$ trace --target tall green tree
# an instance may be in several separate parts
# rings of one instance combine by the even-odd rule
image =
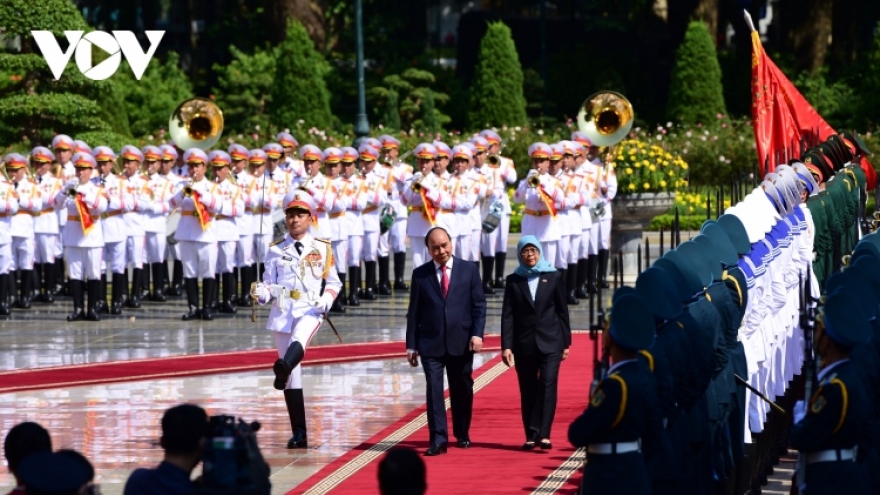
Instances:
[[[706,123],[716,120],[716,114],[727,114],[723,94],[721,81],[721,72],[714,45],[705,24],[699,21],[690,22],[683,42],[676,51],[674,67],[672,71],[667,112],[669,118],[690,123]]]
[[[393,90],[389,90],[387,93],[385,110],[383,122],[386,128],[393,131],[399,131],[401,127],[401,122],[399,105],[398,100],[399,97],[397,91]]]
[[[280,127],[290,127],[300,119],[304,120],[306,125],[322,129],[331,127],[335,122],[330,109],[330,96],[324,78],[330,67],[324,58],[316,49],[305,28],[297,21],[291,20],[288,25],[286,39],[278,46],[276,54],[276,75],[271,93],[272,101],[271,122]]]
[[[223,109],[225,118],[230,130],[236,132],[251,132],[258,126],[264,128],[268,127],[276,68],[274,52],[270,50],[257,49],[251,56],[233,46],[229,46],[233,59],[228,65],[215,64],[213,68],[219,79],[214,91],[218,105]],[[293,125],[290,121],[285,125]]]
[[[122,98],[113,77],[103,81],[93,81],[82,75],[74,65],[69,65],[57,82],[39,52],[30,32],[34,30],[48,30],[60,39],[64,39],[64,30],[90,30],[73,3],[66,0],[42,0],[37,2],[25,0],[6,0],[0,3],[0,24],[7,39],[20,39],[20,49],[0,53],[0,73],[9,76],[0,86],[0,139],[45,143],[56,133],[75,134],[90,130],[112,130],[121,134],[130,134]]]
[[[470,102],[469,125],[474,128],[505,125],[516,126],[525,124],[527,120],[526,103],[523,91],[523,72],[509,27],[500,21],[490,23],[480,45],[479,57],[470,92]]]
[[[420,126],[424,131],[433,135],[440,130],[440,125],[438,121],[433,92],[431,90],[427,90],[422,102],[422,117],[419,122]]]
[[[386,116],[390,110],[387,106],[392,93],[396,93],[396,106],[399,117],[398,124],[403,129],[407,129],[413,126],[421,126],[426,114],[424,112],[424,102],[429,92],[433,100],[431,113],[436,117],[438,128],[452,120],[437,109],[437,105],[443,105],[450,99],[448,94],[431,89],[437,78],[429,71],[411,67],[398,74],[391,74],[383,78],[384,85],[371,87],[368,91],[368,96],[386,104]]]
[[[174,52],[169,52],[164,63],[155,58],[151,62],[140,80],[135,79],[125,63],[118,73],[118,85],[123,95],[125,108],[129,119],[131,133],[136,136],[142,136],[154,133],[160,129],[167,129],[169,117],[178,104],[193,96],[193,88],[187,76],[179,66],[179,56]]]

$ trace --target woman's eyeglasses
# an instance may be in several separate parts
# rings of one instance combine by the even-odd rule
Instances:
[[[521,255],[526,256],[536,256],[540,253],[537,249],[533,248],[526,248],[521,251]]]

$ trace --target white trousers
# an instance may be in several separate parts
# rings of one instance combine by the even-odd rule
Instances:
[[[220,274],[223,273],[230,273],[234,271],[235,266],[235,254],[238,241],[221,241],[217,242],[218,250],[216,273]]]
[[[455,256],[465,260],[466,261],[474,261],[470,259],[471,249],[470,243],[471,239],[470,233],[466,233],[465,235],[456,236],[454,239],[454,248],[453,252]]]
[[[599,245],[599,226],[597,221],[588,230],[584,231],[585,237],[588,243],[587,248],[587,252],[588,256],[598,255]]]
[[[101,271],[103,250],[99,247],[75,247],[69,246],[64,249],[64,254],[68,269],[68,278],[71,280],[97,280],[101,278]]]
[[[494,231],[489,233],[481,232],[481,251],[483,256],[495,257],[495,253],[507,253],[507,245],[510,226],[510,216],[506,214],[502,214],[501,221]]]
[[[5,243],[0,246],[0,274],[6,274],[10,273],[14,269],[14,265],[12,257],[12,243]]]
[[[425,263],[428,258],[427,246],[425,246],[423,237],[414,237],[410,236],[410,245],[412,252],[412,268],[415,269]]]
[[[178,242],[182,256],[182,260],[184,274],[184,278],[214,278],[217,261],[217,244],[213,242],[185,241]]]
[[[363,260],[371,262],[377,261],[379,245],[379,232],[364,232],[363,241]]]
[[[578,234],[570,236],[570,246],[568,260],[568,264],[576,264],[581,254],[582,234],[578,232]]]
[[[252,265],[254,262],[253,252],[254,254],[254,247],[253,234],[241,235],[236,245],[236,250],[235,254],[237,267],[244,267]]]
[[[364,244],[363,236],[350,236],[348,239],[348,256],[347,263],[349,267],[359,267],[361,262],[363,259],[363,242]]]
[[[271,232],[260,234],[253,234],[254,243],[253,241],[254,250],[253,255],[255,259],[261,262],[265,262],[266,257],[268,253],[269,247],[273,239],[273,234]]]
[[[380,235],[378,255],[382,257],[387,257],[391,252],[396,253],[406,253],[406,237],[407,219],[403,218],[395,221],[387,233]]]
[[[543,258],[549,262],[554,263],[557,258],[558,244],[561,241],[541,241],[543,252]]]
[[[323,317],[309,314],[295,320],[290,333],[282,332],[272,332],[280,358],[283,358],[289,345],[295,341],[299,342],[306,352],[310,342],[314,335],[320,328],[323,322]],[[300,364],[293,370],[286,386],[287,389],[302,388]]]
[[[34,257],[35,243],[33,238],[17,237],[12,237],[12,256],[15,269],[32,270],[34,263]]]
[[[480,260],[480,247],[482,230],[477,231],[472,231],[469,235],[469,244],[468,249],[470,260],[476,262]]]
[[[172,260],[176,261],[181,259],[180,254],[180,245],[179,241],[174,244],[167,244],[167,250],[166,259]]]
[[[146,232],[146,261],[149,263],[165,263],[165,258],[167,239],[167,235],[161,233],[151,232]]]
[[[126,265],[131,264],[133,268],[142,268],[145,260],[145,235],[135,235],[133,236],[128,236],[126,240],[125,261]]]
[[[35,233],[35,263],[54,263],[56,256],[56,248],[57,234]]]
[[[126,241],[120,241],[105,243],[104,250],[104,259],[106,263],[104,270],[113,273],[124,273],[126,265],[125,261]]]
[[[331,246],[336,263],[335,266],[337,273],[342,274],[347,274],[348,246],[348,240],[347,240],[331,241]]]
[[[598,242],[598,249],[603,250],[610,250],[610,239],[612,219],[610,218],[604,218],[599,221]]]
[[[563,235],[557,243],[556,257],[553,262],[555,268],[560,269],[566,269],[569,262],[569,259],[571,247],[571,236],[567,236]]]
[[[56,258],[59,258],[63,256],[64,248],[60,232],[59,234],[54,234],[56,239],[55,240],[55,249],[54,253]]]

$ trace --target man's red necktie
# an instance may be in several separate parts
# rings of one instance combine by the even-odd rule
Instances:
[[[441,278],[441,288],[442,298],[446,299],[449,287],[449,278],[447,272],[447,266],[442,264],[440,268],[442,273]]]

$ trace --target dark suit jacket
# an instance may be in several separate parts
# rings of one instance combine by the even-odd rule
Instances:
[[[486,302],[476,264],[454,257],[447,299],[443,299],[434,263],[430,261],[414,270],[407,318],[406,349],[415,349],[421,356],[440,357],[447,355],[460,356],[468,352],[470,337],[483,337],[486,315]]]
[[[571,333],[564,280],[560,271],[541,273],[534,301],[532,298],[527,279],[515,273],[507,276],[502,310],[501,331],[503,349],[511,349],[514,354],[528,355],[538,352],[545,354],[560,352],[571,345]]]

